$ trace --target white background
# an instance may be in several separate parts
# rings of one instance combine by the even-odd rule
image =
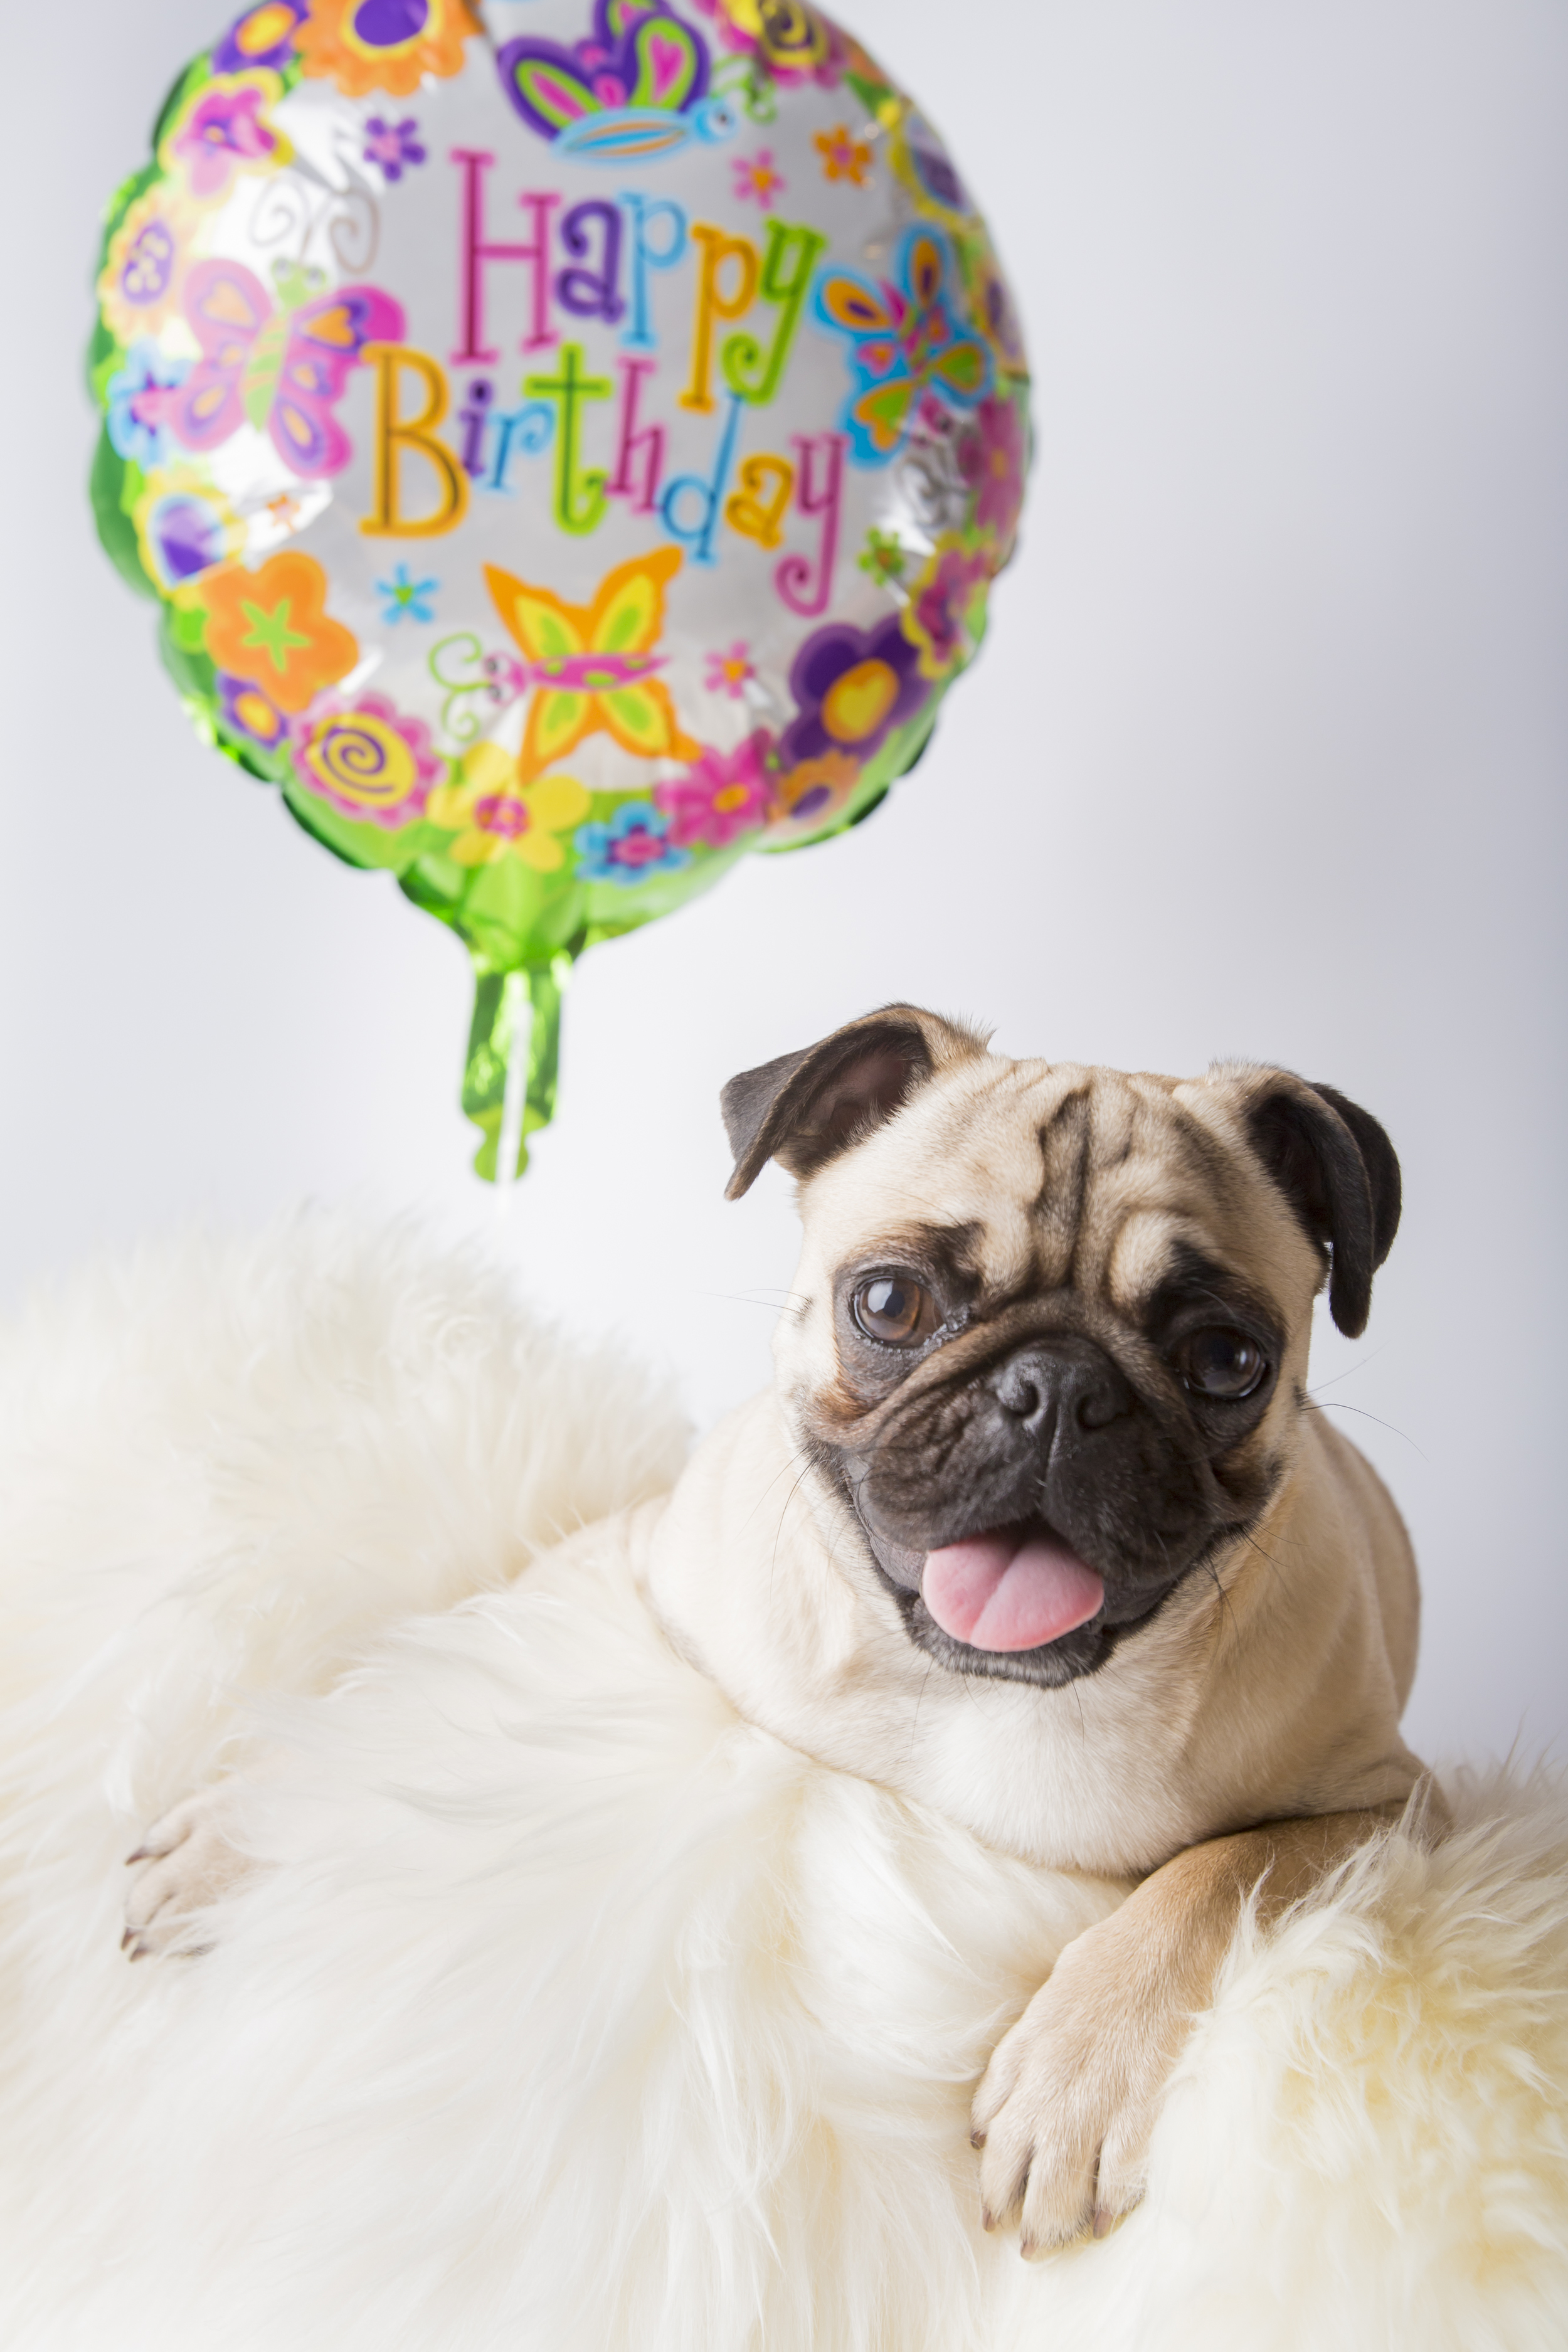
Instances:
[[[470,995],[464,951],[383,878],[352,875],[300,835],[270,795],[196,743],[153,655],[152,621],[96,549],[84,489],[95,427],[79,383],[98,217],[179,64],[222,27],[223,0],[15,9],[6,43],[4,646],[6,729],[0,1006],[5,1139],[0,1303],[94,1251],[195,1219],[246,1228],[306,1194],[421,1207],[450,1228],[489,1227],[539,1298],[668,1365],[702,1421],[767,1378],[770,1307],[793,1268],[794,1221],[778,1171],[731,1208],[715,1097],[721,1079],[896,996],[994,1022],[1002,1048],[1188,1073],[1224,1053],[1275,1060],[1340,1086],[1384,1118],[1405,1160],[1408,1213],[1364,1342],[1319,1341],[1319,1391],[1389,1476],[1415,1529],[1428,1604],[1410,1738],[1428,1756],[1542,1749],[1568,1728],[1568,1567],[1563,1538],[1563,814],[1568,489],[1568,20],[1553,0],[856,0],[854,28],[929,108],[987,209],[1020,299],[1037,373],[1039,449],[1021,556],[995,596],[993,636],[918,774],[850,838],[784,859],[751,859],[708,899],[584,962],[569,1002],[560,1118],[510,1204],[467,1175],[471,1134],[455,1107]]]

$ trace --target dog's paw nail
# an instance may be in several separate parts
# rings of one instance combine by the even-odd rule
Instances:
[[[989,2208],[983,2208],[982,2216],[983,2229],[988,2233],[994,2231],[995,2225],[995,2218]]]
[[[133,1962],[148,1956],[149,1948],[142,1942],[137,1941],[130,1950],[129,1958]]]
[[[1032,2263],[1037,2260],[1042,2251],[1035,2241],[1025,2235],[1020,2241],[1020,2255],[1024,2261]]]
[[[143,1843],[125,1857],[125,1866],[131,1866],[140,1862],[153,1858],[150,1850]]]
[[[976,2128],[970,2133],[970,2141],[972,2147],[977,2150],[984,2148],[986,2143],[986,2134],[984,2130]]]
[[[1107,2236],[1113,2227],[1118,2217],[1106,2208],[1097,2205],[1094,2210],[1092,2229],[1094,2239],[1100,2240]]]
[[[135,1931],[128,1927],[122,1935],[121,1941],[120,1948],[122,1952],[128,1949],[134,1940]]]

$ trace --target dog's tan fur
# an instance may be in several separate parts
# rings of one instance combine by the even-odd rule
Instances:
[[[1410,1799],[1423,1773],[1397,1731],[1415,1663],[1418,1611],[1414,1564],[1399,1517],[1372,1469],[1310,1406],[1304,1393],[1310,1327],[1325,1258],[1249,1142],[1247,1113],[1269,1073],[1225,1066],[1194,1082],[1005,1059],[931,1015],[914,1014],[930,1046],[931,1076],[905,1100],[818,1094],[800,1115],[816,1129],[776,1147],[801,1166],[805,1251],[775,1346],[776,1386],[720,1425],[668,1499],[628,1515],[624,1530],[642,1586],[674,1645],[718,1683],[744,1716],[816,1758],[929,1804],[985,1842],[1036,1864],[1137,1882],[1121,1910],[1075,1942],[993,2056],[973,2104],[987,2223],[1018,2221],[1025,2253],[1046,2252],[1137,2201],[1144,2149],[1168,2073],[1252,1890],[1277,1910]],[[849,1259],[917,1253],[932,1225],[967,1230],[978,1265],[979,1307],[966,1329],[921,1362],[910,1382],[943,1378],[1034,1300],[1063,1298],[1083,1329],[1116,1327],[1123,1348],[1178,1242],[1217,1260],[1268,1303],[1287,1340],[1269,1408],[1225,1466],[1227,1478],[1273,1482],[1253,1527],[1193,1575],[1095,1671],[1056,1689],[951,1672],[914,1644],[853,1512],[816,1463],[824,1431],[875,1441],[889,1400],[870,1393],[835,1340],[834,1280]],[[178,1853],[163,1862],[158,1916],[171,1923],[203,1890],[179,1885]],[[143,1898],[137,1917],[145,1948],[156,1948]]]

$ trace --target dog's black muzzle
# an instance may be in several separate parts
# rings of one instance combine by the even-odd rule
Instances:
[[[1143,1395],[1103,1346],[1080,1333],[1030,1337],[992,1364],[907,1398],[864,1452],[844,1457],[844,1481],[880,1571],[900,1600],[911,1636],[945,1664],[965,1671],[1056,1685],[1094,1669],[1108,1658],[1117,1634],[1148,1620],[1233,1516],[1181,1406]],[[926,1553],[985,1530],[1015,1526],[1046,1531],[1075,1551],[1104,1580],[1104,1606],[1087,1624],[1037,1650],[1003,1654],[972,1648],[937,1628],[918,1594]]]

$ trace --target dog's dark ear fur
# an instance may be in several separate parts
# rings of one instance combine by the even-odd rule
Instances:
[[[984,1052],[984,1041],[963,1028],[913,1007],[894,1004],[853,1023],[804,1051],[789,1054],[731,1079],[721,1090],[721,1105],[735,1163],[725,1198],[741,1198],[771,1157],[804,1179],[890,1117],[938,1068]]]
[[[1349,1338],[1360,1337],[1368,1321],[1373,1275],[1389,1253],[1398,1227],[1402,1195],[1400,1167],[1388,1136],[1376,1119],[1335,1089],[1281,1073],[1268,1073],[1260,1078],[1245,1114],[1249,1139],[1313,1240],[1331,1253],[1330,1307],[1335,1323]]]

